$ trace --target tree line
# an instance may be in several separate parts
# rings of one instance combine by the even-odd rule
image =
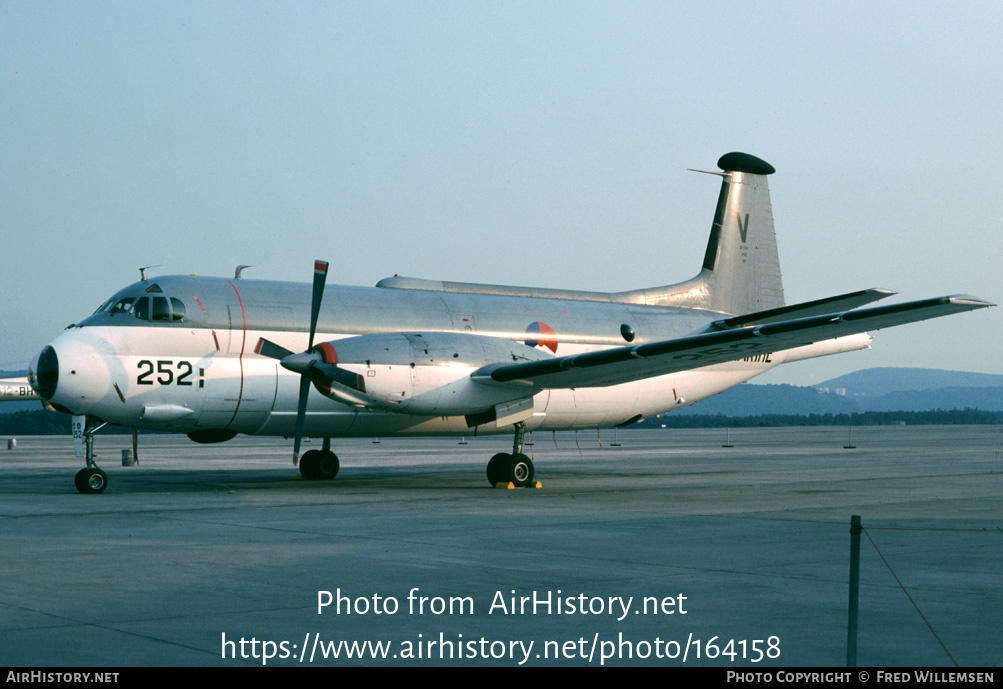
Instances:
[[[850,413],[768,414],[745,416],[727,416],[722,414],[704,415],[680,415],[666,414],[644,420],[633,427],[673,428],[766,427],[795,426],[875,426],[898,425],[988,425],[1003,424],[1003,412],[965,408],[963,409],[920,411],[874,411]]]
[[[966,408],[949,410],[845,413],[781,414],[765,414],[749,416],[701,415],[676,415],[671,413],[649,418],[629,427],[633,428],[706,428],[774,427],[787,426],[868,426],[905,425],[988,425],[1003,424],[1003,412]],[[0,435],[10,436],[27,435],[70,435],[70,415],[39,410],[0,414]],[[131,428],[108,424],[101,432],[131,434]]]

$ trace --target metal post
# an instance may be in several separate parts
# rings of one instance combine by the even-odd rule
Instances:
[[[851,520],[851,543],[848,622],[847,651],[847,667],[856,667],[859,585],[860,541],[860,535],[862,531],[861,519],[859,515],[852,515]]]

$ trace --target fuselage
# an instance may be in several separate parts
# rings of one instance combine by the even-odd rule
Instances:
[[[311,294],[310,284],[187,276],[165,276],[132,284],[115,294],[90,317],[64,331],[32,361],[31,376],[42,397],[62,411],[90,415],[115,424],[183,432],[218,431],[286,436],[294,433],[299,376],[252,350],[262,336],[296,353],[307,348]],[[501,339],[532,350],[535,358],[624,345],[628,336],[635,343],[672,339],[703,331],[723,315],[705,310],[606,302],[600,300],[331,285],[324,294],[315,343],[360,335],[454,333]],[[526,420],[526,430],[552,430],[614,426],[675,409],[722,391],[763,372],[783,361],[784,353],[773,354],[604,388],[545,390],[533,396],[533,416]],[[419,415],[349,405],[312,392],[306,416],[304,435],[318,437],[472,433],[466,421],[448,404]],[[393,377],[392,386],[406,401],[448,381],[460,381],[487,361],[451,360],[417,361],[413,346],[396,353],[390,366],[363,361],[352,369],[373,381]],[[477,432],[511,431],[488,423]]]

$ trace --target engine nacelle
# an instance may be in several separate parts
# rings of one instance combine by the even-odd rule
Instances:
[[[550,354],[521,343],[482,335],[434,332],[430,333],[392,333],[358,336],[318,344],[314,349],[322,354],[324,362],[359,376],[359,387],[354,389],[330,380],[327,385],[317,384],[318,390],[333,399],[388,411],[425,416],[450,416],[474,414],[511,400],[531,396],[531,391],[521,391],[513,386],[474,381],[469,374],[490,363],[530,361],[552,358]]]

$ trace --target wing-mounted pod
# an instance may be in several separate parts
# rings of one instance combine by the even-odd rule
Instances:
[[[411,333],[403,332],[359,336],[323,343],[317,347],[327,363],[337,362],[338,369],[355,375],[364,385],[365,405],[383,410],[422,416],[452,416],[476,413],[516,398],[531,397],[533,391],[508,389],[473,381],[470,373],[489,363],[535,361],[551,357],[547,354],[518,342],[474,334],[441,332]],[[356,390],[346,389],[342,381],[333,377],[329,392],[319,384],[317,389],[336,400],[343,394],[356,395]]]

